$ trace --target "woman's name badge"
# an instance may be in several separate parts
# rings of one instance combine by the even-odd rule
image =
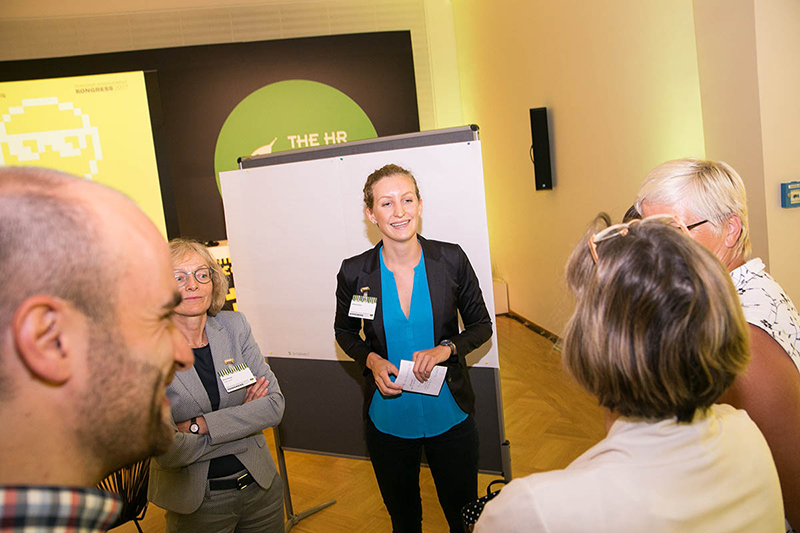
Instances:
[[[377,297],[371,297],[367,295],[362,296],[360,295],[353,295],[348,314],[349,317],[359,318],[373,320],[375,315],[377,304]]]
[[[233,365],[217,372],[227,392],[230,393],[247,386],[256,382],[256,379],[246,363],[235,365]]]

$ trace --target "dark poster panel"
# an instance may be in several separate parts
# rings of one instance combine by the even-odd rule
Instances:
[[[0,62],[0,81],[10,81],[143,70],[147,73],[149,99],[169,237],[180,235],[205,241],[226,239],[222,202],[217,187],[214,166],[215,145],[222,125],[237,104],[254,91],[275,82],[298,79],[315,81],[331,86],[348,96],[367,114],[379,137],[419,131],[419,123],[410,32],[402,31],[185,47],[46,59]]]

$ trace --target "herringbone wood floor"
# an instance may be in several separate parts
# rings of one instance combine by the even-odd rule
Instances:
[[[511,443],[512,467],[514,478],[537,472],[562,468],[604,436],[602,412],[593,399],[566,376],[561,366],[559,352],[553,349],[552,343],[511,318],[500,316],[497,321],[502,390],[507,438]],[[369,461],[290,452],[285,452],[287,468],[295,514],[330,499],[337,499],[336,504],[300,522],[291,530],[298,533],[383,533],[391,531],[390,521],[381,499]],[[431,533],[448,531],[444,516],[438,505],[434,485],[429,471],[423,467],[420,480],[423,505],[423,530]],[[140,524],[145,533],[164,533],[163,511],[150,504],[145,519]],[[136,533],[135,525],[128,523],[114,531],[120,533]],[[481,491],[495,477],[481,474],[478,485]],[[274,440],[269,429],[267,439],[273,449]]]

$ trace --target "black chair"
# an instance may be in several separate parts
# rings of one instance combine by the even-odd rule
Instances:
[[[149,471],[150,459],[148,458],[114,472],[98,484],[98,488],[118,495],[122,501],[122,510],[117,520],[111,525],[111,529],[121,526],[129,521],[133,521],[138,531],[143,532],[138,522],[143,519],[148,505],[147,495],[149,480]]]

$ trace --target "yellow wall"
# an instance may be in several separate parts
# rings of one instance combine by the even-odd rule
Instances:
[[[800,180],[800,152],[796,149],[800,131],[800,5],[794,0],[694,0],[695,19],[706,148],[708,158],[726,160],[740,173],[747,187],[753,255],[763,259],[771,273],[795,302],[800,301],[800,251],[797,246],[800,229],[800,209],[780,209],[780,182]]]
[[[71,0],[67,2],[60,0],[37,0],[33,2],[26,0],[3,0],[3,18],[56,17],[125,13],[174,9],[218,7],[224,5],[237,5],[278,3],[282,0],[138,0],[134,3],[130,0]]]
[[[424,5],[428,35],[432,88],[434,103],[435,125],[436,129],[460,126],[465,124],[462,113],[460,88],[457,64],[457,54],[451,0],[424,0]]]
[[[67,2],[59,0],[24,1],[20,0],[0,0],[0,60],[71,56],[97,53],[196,45],[385,31],[411,31],[420,125],[422,129],[434,129],[460,122],[461,109],[456,65],[451,8],[448,0],[146,0],[134,3],[129,0],[78,0]],[[428,31],[428,24],[435,25],[435,31]]]
[[[763,139],[764,185],[766,214],[769,231],[770,272],[778,281],[796,305],[800,305],[800,208],[784,209],[780,207],[779,191],[781,182],[800,180],[800,60],[800,3],[796,0],[755,0],[755,26],[762,135]]]
[[[663,160],[690,155],[705,156],[692,3],[688,0],[613,0],[598,2],[575,0],[528,0],[497,2],[453,1],[453,5],[464,120],[481,125],[490,237],[496,274],[509,282],[510,309],[559,334],[572,308],[562,282],[565,260],[595,214],[605,210],[618,220],[632,201],[645,173]],[[548,106],[555,190],[536,192],[528,152],[530,145],[529,108]]]
[[[740,171],[748,186],[755,249],[796,302],[800,299],[798,241],[800,209],[779,209],[778,182],[800,179],[800,154],[795,145],[800,136],[800,26],[797,0],[505,0],[497,2],[458,0],[143,0],[134,6],[127,0],[40,0],[5,0],[0,15],[0,57],[32,57],[75,46],[63,53],[84,53],[135,48],[136,40],[111,44],[89,42],[94,38],[108,38],[101,31],[81,33],[76,41],[62,26],[71,24],[69,17],[82,17],[79,22],[101,27],[135,12],[162,18],[206,13],[222,22],[239,6],[270,6],[294,21],[278,35],[254,33],[250,38],[277,38],[301,35],[412,28],[421,120],[424,129],[479,123],[483,142],[490,235],[495,274],[509,282],[510,309],[558,334],[573,307],[561,281],[564,263],[592,217],[602,209],[620,219],[647,170],[665,160],[689,155],[726,159]],[[529,108],[548,106],[555,184],[554,191],[535,192],[530,147]],[[7,32],[26,20],[41,22],[29,27],[30,44]],[[225,42],[231,32],[204,32],[205,42]],[[43,31],[58,35],[59,40],[40,46]]]

